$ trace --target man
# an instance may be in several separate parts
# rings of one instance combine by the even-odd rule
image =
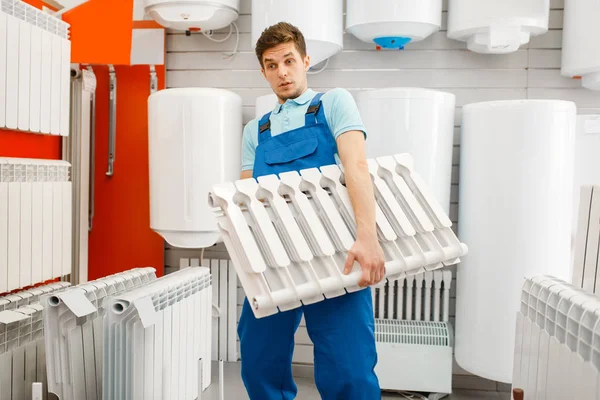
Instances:
[[[256,50],[262,73],[279,99],[273,111],[259,120],[252,120],[244,127],[242,153],[242,179],[328,165],[341,161],[345,171],[345,180],[357,222],[357,237],[347,259],[344,273],[349,273],[356,260],[363,271],[360,286],[365,287],[379,282],[384,277],[384,255],[376,235],[375,206],[372,182],[367,168],[365,152],[365,131],[355,103],[348,91],[337,88],[321,95],[307,88],[307,72],[310,66],[304,38],[299,29],[287,23],[280,23],[266,29],[257,41]],[[251,400],[286,400],[296,398],[297,388],[292,377],[291,366],[295,332],[304,313],[308,333],[314,345],[314,365],[316,385],[324,400],[372,400],[381,398],[379,385],[374,370],[377,359],[374,336],[374,322],[371,289],[367,287],[362,290],[256,320],[246,298],[238,328],[241,345],[242,377]]]

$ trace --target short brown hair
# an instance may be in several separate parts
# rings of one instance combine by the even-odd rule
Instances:
[[[263,66],[262,57],[265,51],[278,45],[285,43],[293,42],[302,57],[306,57],[306,45],[304,37],[302,33],[298,28],[291,24],[286,22],[280,22],[265,29],[256,43],[255,50],[257,57],[261,66]]]

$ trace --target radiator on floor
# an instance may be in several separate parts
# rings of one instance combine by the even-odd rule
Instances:
[[[191,267],[164,276],[140,288],[118,295],[111,296],[107,302],[105,324],[105,358],[103,380],[103,400],[133,400],[149,398],[190,400],[197,399],[201,391],[209,386],[211,379],[210,345],[212,309],[211,275],[209,269],[202,267]]]
[[[64,161],[11,158],[0,158],[0,293],[7,292],[49,280],[53,278],[65,276],[71,274],[72,225],[72,189],[70,179],[70,164]]]
[[[69,136],[70,66],[71,44],[69,38],[69,24],[20,0],[0,0],[0,128],[15,129],[46,134]]]
[[[212,303],[219,310],[213,314],[212,327],[212,361],[222,360],[233,362],[238,361],[237,330],[238,313],[237,306],[237,277],[235,269],[231,260],[218,258],[203,258],[203,250],[172,248],[168,244],[165,253],[165,273],[171,273],[184,268],[202,266],[210,269],[212,278]]]
[[[148,284],[156,279],[155,268],[138,268],[69,288],[56,293],[43,295],[40,300],[44,310],[45,337],[48,378],[48,390],[62,400],[102,400],[102,377],[105,348],[104,328],[103,324],[106,313],[106,301],[109,296],[118,295]]]
[[[582,185],[580,193],[580,198],[578,218],[572,281],[573,285],[584,289],[591,293],[600,293],[600,196],[600,186]]]
[[[57,291],[61,290],[70,286],[70,282],[56,282],[49,284],[40,286],[16,292],[0,297],[0,311],[12,310],[34,303],[40,303],[40,296]]]
[[[19,292],[0,298],[0,400],[32,400],[32,383],[37,382],[42,384],[44,390],[47,386],[46,364],[42,313],[43,309],[39,302],[41,295],[51,293],[63,289],[70,285],[66,282],[59,282]],[[47,399],[47,391],[43,390],[43,399]]]
[[[515,336],[513,375],[513,388],[522,388],[526,399],[554,400],[573,399],[579,400],[600,398],[600,298],[582,289],[550,276],[536,276],[525,280],[522,290],[520,310],[517,314],[517,320]]]
[[[381,388],[385,390],[427,392],[438,394],[451,394],[452,376],[452,333],[449,321],[449,307],[452,273],[448,270],[437,270],[386,282],[384,286],[373,289],[373,300],[375,316],[375,334],[378,357],[378,362],[375,368]]]
[[[214,208],[222,238],[233,261],[239,278],[255,314],[259,318],[354,291],[359,290],[358,283],[362,273],[357,262],[350,274],[344,276],[343,271],[348,252],[353,244],[356,232],[353,209],[344,182],[343,172],[336,164],[294,172],[259,177],[258,181],[249,179],[215,185],[209,196],[209,204]],[[457,263],[467,250],[453,232],[451,222],[413,167],[412,157],[408,153],[368,160],[376,201],[376,217],[378,236],[386,258],[386,277],[391,280],[432,270]]]

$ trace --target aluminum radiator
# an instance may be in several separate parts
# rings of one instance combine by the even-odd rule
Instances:
[[[69,275],[71,271],[72,227],[72,188],[69,179],[69,163],[62,161],[10,158],[0,158],[0,293],[7,292],[49,280],[53,278]]]
[[[167,248],[165,254],[166,265],[165,272],[171,273],[184,268],[202,266],[210,269],[212,280],[212,299],[213,307],[219,311],[213,315],[212,326],[212,350],[211,357],[213,361],[223,360],[231,362],[238,361],[237,330],[238,315],[237,304],[237,279],[235,268],[230,260],[226,259],[206,258],[202,259],[202,251],[191,249]]]
[[[42,296],[41,301],[44,311],[45,340],[48,376],[48,390],[62,400],[102,400],[102,377],[105,346],[104,328],[103,323],[105,317],[107,297],[121,294],[147,284],[156,280],[155,268],[137,268],[63,290],[57,293]]]
[[[521,308],[517,315],[514,355],[513,378],[513,387],[523,389],[526,399],[554,400],[573,399],[600,399],[600,298],[582,289],[550,276],[536,276],[525,280],[521,296]]]
[[[572,282],[575,286],[582,288],[591,293],[600,293],[600,197],[600,186],[595,186],[585,185],[581,187],[578,219]]]
[[[210,269],[202,267],[191,267],[169,274],[135,290],[110,297],[106,306],[103,388],[103,400],[130,400],[159,398],[163,400],[192,400],[198,398],[201,391],[209,386],[211,379],[211,340],[212,294]]]
[[[66,282],[59,282],[19,292],[0,298],[0,400],[32,400],[32,383],[39,382],[46,388],[46,366],[43,325],[42,320],[42,308],[39,302],[40,295],[47,294],[64,288],[70,284]],[[47,399],[47,392],[43,392],[43,399]]]
[[[70,119],[70,66],[71,44],[69,40],[69,24],[20,0],[0,0],[0,129],[4,128],[56,135],[68,136]]]
[[[245,292],[258,318],[337,296],[360,289],[357,285],[362,275],[358,262],[349,275],[342,273],[348,251],[352,246],[356,233],[356,225],[342,170],[336,164],[317,168],[260,177],[215,185],[209,196],[209,204],[214,207],[218,225]],[[376,199],[376,217],[378,236],[386,257],[386,277],[392,280],[454,264],[467,252],[467,247],[459,241],[451,227],[451,222],[413,167],[412,157],[408,153],[368,160]]]
[[[378,357],[378,362],[375,368],[382,390],[427,392],[434,393],[429,399],[440,398],[451,392],[452,378],[452,333],[449,321],[449,312],[450,290],[452,282],[452,273],[448,270],[436,270],[403,278],[398,280],[386,282],[384,286],[374,290],[375,334]]]

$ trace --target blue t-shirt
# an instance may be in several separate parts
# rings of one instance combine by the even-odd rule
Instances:
[[[346,89],[336,88],[325,93],[321,98],[322,105],[326,120],[334,139],[346,132],[353,130],[362,131],[366,135],[366,131],[364,127],[355,102],[351,94]],[[289,99],[283,104],[277,103],[272,111],[270,118],[272,136],[301,127],[305,125],[305,114],[312,99],[318,92],[308,89],[296,99]],[[253,119],[244,127],[242,149],[242,170],[253,170],[255,157],[255,150],[258,145],[258,129],[259,119]],[[336,161],[340,164],[339,155],[335,154]]]

